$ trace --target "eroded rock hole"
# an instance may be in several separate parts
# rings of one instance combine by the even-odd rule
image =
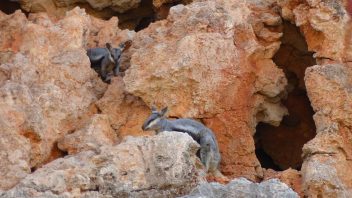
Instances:
[[[256,147],[256,152],[258,159],[261,163],[262,167],[277,170],[284,170],[290,167],[294,169],[300,170],[302,162],[301,154],[303,145],[313,138],[314,138],[316,129],[313,119],[313,112],[306,90],[304,82],[304,74],[306,68],[316,64],[313,53],[309,52],[304,38],[300,33],[297,27],[287,22],[284,22],[284,35],[282,39],[282,44],[279,50],[276,54],[273,59],[278,66],[283,69],[288,80],[288,84],[287,88],[288,94],[287,98],[282,103],[288,108],[289,115],[284,117],[280,125],[276,127],[266,124],[261,123],[257,125],[255,137]]]
[[[161,20],[166,19],[168,15],[170,8],[178,4],[186,4],[190,2],[183,0],[177,0],[170,3],[166,3],[161,5],[153,5],[153,1],[151,0],[142,0],[139,6],[139,7],[130,10],[122,14],[118,14],[119,22],[119,27],[122,29],[129,29],[134,30],[137,32],[146,28],[152,23]]]

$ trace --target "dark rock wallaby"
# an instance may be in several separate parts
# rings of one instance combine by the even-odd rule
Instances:
[[[106,48],[91,48],[87,50],[87,54],[89,58],[91,63],[91,67],[101,76],[104,81],[109,81],[108,74],[112,71],[115,76],[119,74],[120,64],[120,58],[125,45],[124,43],[120,44],[118,48],[112,48],[111,44],[110,43],[106,43]]]
[[[217,142],[215,136],[212,131],[201,123],[197,121],[190,119],[184,119],[168,120],[166,117],[167,107],[158,112],[156,108],[152,106],[152,112],[151,114],[144,123],[142,127],[143,131],[155,131],[158,133],[164,131],[173,131],[186,133],[190,135],[194,140],[200,144],[199,158],[204,165],[206,169],[206,171],[211,173],[217,177],[224,177],[218,169],[221,158],[219,151]]]

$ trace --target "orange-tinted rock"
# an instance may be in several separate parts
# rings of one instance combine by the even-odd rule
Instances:
[[[127,11],[138,6],[141,0],[133,0],[129,1],[121,0],[87,0],[89,1],[81,0],[44,0],[46,1],[38,0],[20,0],[21,7],[28,12],[34,13],[39,12],[47,12],[57,16],[59,15],[63,16],[65,12],[70,10],[74,8],[75,6],[79,5],[85,8],[91,7],[95,10],[100,11],[106,8],[110,8],[115,11],[122,13]]]
[[[56,147],[57,141],[66,134],[82,127],[84,122],[90,118],[96,111],[91,105],[102,97],[107,87],[98,77],[96,73],[90,67],[90,63],[85,48],[88,41],[95,39],[99,44],[110,40],[118,42],[119,38],[124,39],[124,33],[119,31],[111,35],[105,32],[112,32],[119,29],[109,24],[117,22],[113,19],[107,23],[111,29],[106,28],[99,30],[93,30],[98,34],[94,38],[89,33],[95,20],[90,18],[83,10],[76,9],[68,13],[64,19],[52,22],[46,14],[31,14],[28,19],[19,11],[11,15],[0,14],[0,107],[2,114],[0,118],[0,130],[4,141],[0,143],[1,151],[1,167],[6,175],[2,175],[0,185],[2,189],[6,189],[15,184],[29,172],[30,168],[39,167],[56,157],[61,157],[62,153]],[[14,155],[7,155],[15,150]],[[19,145],[22,149],[16,149]],[[12,156],[9,160],[6,156]],[[99,25],[103,26],[101,20]]]
[[[303,147],[303,152],[304,162],[302,168],[303,186],[306,196],[311,197],[349,197],[352,187],[352,173],[351,169],[352,149],[352,137],[350,131],[352,124],[352,116],[351,107],[352,101],[351,97],[352,75],[351,65],[345,64],[329,64],[327,65],[317,65],[307,69],[305,80],[309,98],[315,112],[314,119],[317,129],[317,136]]]
[[[87,48],[101,47],[105,47],[106,42],[107,43],[111,43],[113,47],[118,47],[119,43],[125,42],[132,39],[135,34],[135,32],[134,31],[124,30],[119,29],[118,25],[119,21],[117,17],[113,17],[107,21],[93,17],[90,17],[91,21],[90,23],[89,34],[89,38],[87,42]]]
[[[126,72],[124,79],[126,90],[132,94],[141,98],[149,106],[155,103],[158,107],[169,106],[170,116],[179,117],[190,117],[203,119],[206,125],[212,129],[217,136],[222,157],[221,170],[230,177],[243,176],[254,180],[261,176],[260,166],[254,153],[254,144],[252,136],[255,131],[255,126],[259,121],[277,125],[288,111],[280,103],[280,98],[283,94],[286,82],[283,72],[275,66],[271,59],[279,47],[279,39],[282,34],[277,26],[282,22],[276,11],[270,9],[271,3],[257,5],[239,1],[230,2],[218,0],[214,1],[196,2],[186,6],[180,5],[172,7],[167,19],[152,24],[147,28],[137,33],[131,48],[131,66]]]
[[[319,59],[331,59],[341,61],[352,61],[352,45],[351,26],[349,20],[350,17],[347,13],[346,9],[347,5],[347,1],[332,1],[314,0],[316,1],[308,0],[301,1],[293,0],[287,1],[278,1],[279,5],[280,5],[283,18],[289,20],[299,26],[304,35],[310,51],[316,52],[314,56]]]
[[[112,81],[104,95],[97,103],[99,110],[108,117],[112,127],[117,133],[119,137],[123,137],[129,135],[135,136],[153,134],[149,132],[144,132],[141,127],[142,127],[143,123],[150,113],[150,110],[141,99],[126,92],[125,89],[125,85],[121,77],[117,77],[112,79]]]
[[[75,133],[65,135],[63,139],[59,140],[58,146],[61,150],[66,151],[70,154],[73,154],[87,150],[93,150],[97,151],[101,146],[108,145],[112,145],[117,142],[117,135],[113,129],[111,128],[109,120],[107,115],[102,114],[97,114],[91,118],[90,122],[83,128],[74,132]]]

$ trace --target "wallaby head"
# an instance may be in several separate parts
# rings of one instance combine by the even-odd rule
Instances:
[[[168,107],[163,108],[160,112],[153,106],[151,110],[153,110],[152,111],[151,115],[147,118],[142,127],[143,130],[146,131],[155,131],[160,129],[161,127],[161,122],[165,117],[166,114],[168,110]]]

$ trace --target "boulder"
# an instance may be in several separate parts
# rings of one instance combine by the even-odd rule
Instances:
[[[199,145],[187,134],[176,132],[165,132],[156,136],[148,137],[128,137],[121,143],[117,145],[108,145],[100,147],[99,151],[95,152],[91,151],[84,151],[74,155],[69,155],[51,162],[29,175],[13,188],[11,190],[0,192],[0,198],[35,197],[146,197],[173,197],[187,194],[203,180],[205,175],[200,162],[196,155]]]
[[[217,183],[203,183],[198,186],[188,195],[182,197],[185,198],[212,198],[214,197],[231,198],[283,198],[281,197],[290,198],[299,198],[298,194],[295,192],[285,184],[281,182],[277,179],[272,179],[259,183],[254,183],[244,178],[240,178],[232,180],[229,184],[224,185]]]

